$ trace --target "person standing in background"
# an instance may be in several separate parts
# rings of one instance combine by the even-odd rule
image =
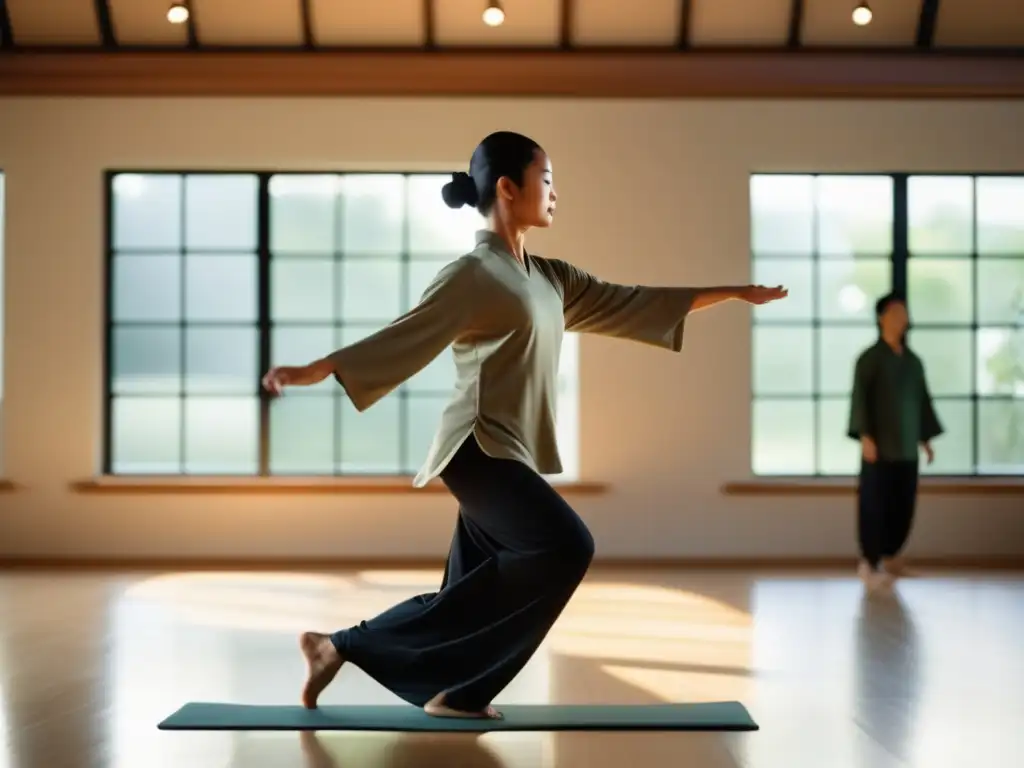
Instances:
[[[848,436],[861,442],[861,465],[858,487],[858,534],[861,559],[858,569],[859,576],[870,589],[889,585],[896,576],[905,573],[905,565],[900,553],[908,540],[916,506],[919,475],[919,450],[924,449],[929,465],[935,459],[930,441],[944,432],[934,410],[922,360],[906,346],[906,333],[909,323],[905,299],[891,292],[876,302],[876,316],[880,333],[878,341],[860,354],[855,365]]]

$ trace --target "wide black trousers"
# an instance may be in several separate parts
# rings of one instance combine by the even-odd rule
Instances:
[[[341,655],[405,701],[420,707],[443,691],[445,705],[461,711],[480,711],[513,680],[537,649],[585,575],[593,557],[594,541],[585,524],[544,478],[520,462],[488,457],[472,436],[467,439],[442,474],[443,481],[459,502],[458,519],[439,592],[417,595],[358,625],[336,632],[330,637]]]
[[[911,530],[917,499],[919,472],[918,461],[883,461],[879,460],[874,462],[862,461],[858,489],[858,533],[861,556],[873,568],[877,568],[882,558],[896,557],[905,545]]]

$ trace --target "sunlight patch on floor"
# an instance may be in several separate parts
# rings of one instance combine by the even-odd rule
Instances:
[[[440,587],[444,573],[443,569],[424,569],[422,570],[367,570],[361,571],[355,576],[358,581],[368,585],[397,588],[405,588],[412,589],[418,592],[425,591],[435,591]]]
[[[548,637],[548,646],[552,652],[571,657],[611,660],[637,664],[652,663],[702,667],[728,668],[724,671],[746,670],[750,669],[753,622],[749,614],[725,603],[692,591],[627,583],[609,583],[582,586]]]
[[[138,582],[125,590],[117,606],[117,610],[139,612],[181,625],[261,632],[293,633],[328,626],[330,631],[339,626],[346,626],[389,605],[393,600],[391,593],[358,589],[350,577],[281,573],[252,573],[240,572],[206,573],[200,572],[163,575]]]

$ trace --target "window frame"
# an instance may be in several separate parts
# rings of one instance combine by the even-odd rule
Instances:
[[[974,294],[971,323],[929,323],[918,326],[930,330],[968,330],[971,334],[971,394],[932,396],[935,401],[971,402],[971,463],[976,468],[973,472],[921,473],[930,480],[973,481],[1022,480],[1024,473],[978,472],[979,456],[979,404],[983,401],[1012,402],[1018,399],[1011,395],[982,395],[978,393],[977,376],[978,289],[977,180],[987,178],[1024,178],[1024,171],[971,171],[953,170],[903,171],[751,170],[747,176],[748,202],[754,177],[771,177],[887,178],[892,180],[893,199],[892,220],[892,250],[888,260],[890,268],[890,290],[905,297],[912,322],[913,318],[908,279],[909,265],[911,259],[908,182],[911,178],[928,177],[964,178],[972,181],[972,239],[970,251],[953,254],[925,254],[922,258],[938,260],[970,260]],[[856,478],[856,471],[849,473],[826,472],[821,470],[820,401],[827,399],[835,399],[835,395],[823,395],[817,363],[820,349],[815,333],[812,363],[812,387],[809,395],[763,395],[756,391],[753,367],[756,363],[755,352],[751,353],[750,400],[751,411],[748,423],[754,431],[753,408],[758,402],[787,401],[812,402],[814,472],[756,473],[754,467],[754,438],[752,433],[749,448],[749,470],[758,483],[845,480]],[[845,324],[841,321],[822,321],[818,293],[820,273],[816,267],[812,278],[812,316],[809,322],[798,320],[759,320],[755,310],[750,323],[752,345],[757,327],[797,328],[817,330],[823,327],[859,326],[860,322]],[[786,261],[786,257],[757,255],[753,236],[754,208],[751,201],[748,208],[750,269],[774,261]],[[815,267],[829,258],[822,256],[815,235],[815,243],[809,258]],[[988,254],[984,258],[1024,261],[1024,252],[1009,254]],[[817,204],[812,225],[817,226]],[[913,323],[907,333],[912,340]]]
[[[271,270],[274,254],[271,245],[270,205],[270,179],[283,176],[399,176],[406,180],[417,177],[447,175],[451,170],[380,170],[320,168],[314,169],[260,169],[247,167],[214,169],[120,167],[104,169],[103,174],[104,237],[102,387],[102,423],[100,476],[130,481],[134,478],[157,477],[164,481],[187,480],[207,481],[228,477],[243,480],[289,480],[317,478],[323,481],[370,481],[407,480],[414,476],[418,468],[409,465],[407,445],[411,428],[407,400],[418,395],[433,397],[450,396],[451,390],[410,393],[401,389],[396,394],[400,402],[396,469],[378,472],[341,471],[336,460],[332,472],[316,472],[311,470],[273,471],[271,463],[271,403],[275,398],[259,386],[259,376],[271,366],[273,319],[271,313]],[[114,472],[113,403],[117,395],[114,391],[114,335],[121,322],[115,319],[115,259],[121,251],[115,247],[115,178],[120,175],[191,177],[204,176],[250,176],[257,181],[256,245],[252,253],[257,259],[257,312],[254,326],[258,335],[258,374],[254,384],[259,404],[257,460],[253,473],[226,474],[189,471],[184,465],[174,472],[148,473]],[[399,262],[402,266],[403,296],[409,279],[408,265],[419,261],[440,262],[449,257],[444,252],[425,260],[410,254],[408,234],[409,219],[407,211],[403,217],[404,237]],[[361,326],[338,318],[330,325],[336,329]],[[333,398],[336,418],[342,395],[342,393],[316,396]],[[176,253],[183,259],[190,252],[183,240]],[[468,241],[463,251],[449,255],[452,260],[471,250],[474,244]],[[345,253],[335,250],[332,259],[344,261]],[[178,397],[188,400],[188,393],[178,393]],[[339,449],[335,432],[335,459]],[[561,481],[579,485],[577,479]],[[187,326],[188,318],[179,321]]]

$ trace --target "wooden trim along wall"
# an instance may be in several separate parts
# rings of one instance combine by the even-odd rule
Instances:
[[[835,50],[760,51],[556,50],[334,51],[36,51],[16,49],[0,54],[0,96],[247,96],[252,97],[315,96],[432,96],[606,98],[1024,98],[1024,56],[1021,52],[973,53]]]
[[[408,478],[326,478],[170,477],[166,478],[105,476],[72,482],[69,489],[74,493],[101,495],[273,495],[400,495],[416,493],[448,494],[447,488],[437,480],[422,488],[414,488]],[[855,494],[856,486],[853,482],[817,481],[800,479],[784,480],[765,479],[724,483],[720,491],[726,496],[848,497]],[[1024,497],[1024,480],[969,478],[963,480],[925,479],[920,482],[919,493],[925,496],[961,496],[980,497],[1003,496]],[[568,496],[593,496],[609,494],[613,489],[606,483],[595,481],[555,482],[554,487],[562,494]],[[25,489],[8,480],[0,479],[0,493]]]
[[[65,571],[91,570],[100,571],[173,572],[192,571],[295,571],[340,573],[358,571],[444,571],[444,558],[391,558],[369,559],[321,558],[191,558],[187,557],[167,558],[46,556],[0,557],[0,572],[20,570]],[[842,557],[724,557],[624,558],[596,556],[594,560],[593,571],[725,570],[774,571],[841,570],[852,574],[857,564],[856,556]],[[954,556],[908,557],[908,566],[939,570],[1024,571],[1024,557],[1011,555],[995,556]]]
[[[857,488],[854,482],[841,482],[805,480],[775,480],[767,479],[726,483],[721,490],[725,496],[854,496]],[[961,480],[930,479],[925,478],[919,482],[919,494],[927,496],[1014,496],[1024,498],[1024,480],[972,478]]]
[[[291,478],[285,477],[252,478],[248,477],[151,477],[105,476],[71,483],[71,490],[78,493],[94,494],[141,495],[169,495],[192,494],[208,495],[335,494],[339,495],[382,494],[398,495],[420,493],[449,494],[447,487],[439,481],[432,481],[422,488],[412,486],[412,478],[398,477],[368,478],[362,477]],[[564,495],[599,495],[609,492],[605,483],[585,481],[557,482],[553,486]]]

